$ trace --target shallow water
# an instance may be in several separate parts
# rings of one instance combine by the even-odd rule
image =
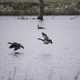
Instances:
[[[1,16],[0,19],[0,78],[1,78],[0,80],[35,80],[79,80],[80,74],[78,74],[80,71],[80,35],[79,37],[80,31],[80,16],[45,16],[44,19],[45,20],[41,23],[38,19],[37,21],[36,16],[31,16],[33,17],[27,16],[25,16],[24,19],[21,19],[20,15],[19,17],[15,16],[16,17],[10,16],[12,17]],[[10,42],[14,42],[13,41],[19,42],[24,45],[24,49],[20,49],[19,52],[24,54],[22,54],[17,57],[9,54],[15,53],[11,49],[7,48],[9,47],[8,42],[12,41]],[[44,43],[40,41],[36,38],[41,38],[41,32],[45,32],[53,41],[53,42],[52,46],[51,44],[47,45],[43,44]],[[38,24],[43,27],[45,27],[46,28],[42,30],[38,30],[37,27]],[[75,78],[75,76],[78,76],[78,78],[76,79]]]

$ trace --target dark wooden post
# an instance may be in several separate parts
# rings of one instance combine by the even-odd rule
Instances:
[[[44,1],[43,0],[39,0],[40,2],[40,15],[42,16],[44,13]]]
[[[44,1],[43,0],[39,0],[40,4],[40,11],[38,19],[43,20],[44,10]]]

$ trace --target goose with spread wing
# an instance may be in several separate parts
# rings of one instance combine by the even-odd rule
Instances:
[[[10,42],[7,43],[10,44],[9,48],[12,49],[13,47],[14,51],[15,51],[21,48],[25,49],[24,48],[24,46],[19,43],[15,42],[12,43]]]
[[[47,36],[47,33],[46,35],[43,31],[42,34],[43,39],[39,38],[37,39],[43,41],[44,44],[52,44],[53,43],[51,39]]]

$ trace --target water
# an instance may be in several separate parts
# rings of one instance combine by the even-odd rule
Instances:
[[[73,16],[46,16],[45,15],[44,20],[42,23],[34,18],[36,18],[36,16],[31,16],[33,17],[27,16],[23,17],[26,19],[20,19],[21,17],[19,16],[18,18],[17,16],[13,17],[12,16],[10,17],[3,16],[1,17],[0,18],[0,80],[79,80],[80,75],[78,74],[80,71],[80,35],[79,37],[80,31],[80,18],[78,15],[77,17]],[[12,41],[20,42],[23,46],[24,44],[24,49],[19,50],[20,53],[24,53],[16,57],[10,54],[14,53],[13,50],[9,49],[8,46],[9,48],[8,42],[14,42]],[[47,45],[43,44],[44,43],[40,41],[36,38],[41,38],[41,32],[45,32],[54,42],[51,46],[51,44]],[[43,27],[45,27],[46,28],[42,30],[38,30],[37,27],[38,24]],[[78,78],[74,78],[77,76],[78,76]]]

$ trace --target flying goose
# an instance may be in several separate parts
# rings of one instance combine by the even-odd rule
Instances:
[[[45,34],[43,31],[42,34],[43,39],[39,38],[37,39],[43,41],[44,44],[52,44],[53,43],[51,39],[48,39],[50,38],[46,35],[48,34]]]
[[[19,43],[15,42],[12,43],[10,42],[7,43],[10,44],[9,48],[12,49],[13,47],[14,51],[15,51],[21,48],[25,49],[24,48],[24,46]]]

